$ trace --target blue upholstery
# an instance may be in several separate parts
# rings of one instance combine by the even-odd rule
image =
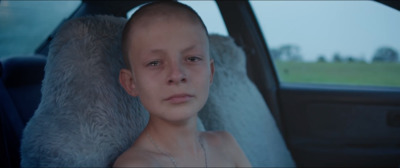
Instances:
[[[39,103],[41,98],[41,94],[40,90],[41,86],[41,82],[44,76],[44,68],[46,61],[46,57],[39,55],[34,56],[14,57],[4,59],[0,61],[1,69],[0,95],[1,103],[0,105],[1,115],[2,134],[4,142],[4,153],[2,153],[8,162],[5,166],[15,167],[19,167],[20,158],[19,149],[22,132],[28,120],[31,118]]]

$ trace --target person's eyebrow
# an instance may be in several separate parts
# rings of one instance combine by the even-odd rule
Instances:
[[[151,50],[150,50],[149,54],[154,55],[159,55],[161,56],[166,54],[166,52],[162,49],[153,49]],[[198,46],[195,44],[192,45],[186,48],[181,52],[183,53],[188,52],[196,48]]]
[[[193,45],[192,45],[183,50],[183,52],[187,52],[197,47],[196,46],[195,44]]]
[[[165,53],[166,52],[162,49],[152,49],[152,51],[151,49],[149,53],[153,55],[164,55]]]

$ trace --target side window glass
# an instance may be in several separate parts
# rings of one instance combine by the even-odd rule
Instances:
[[[228,36],[228,34],[225,23],[224,22],[221,14],[217,5],[215,1],[190,1],[184,0],[186,1],[178,1],[185,4],[193,8],[199,15],[202,19],[208,30],[209,34],[216,34]]]
[[[370,1],[267,1],[249,1],[255,14],[264,36],[281,83],[302,83],[377,86],[389,86],[400,87],[400,18],[399,11],[377,2]]]
[[[46,39],[63,20],[68,18],[78,7],[81,3],[81,1],[22,1],[0,0],[0,58],[21,55],[33,54],[35,51]]]
[[[221,14],[217,5],[215,1],[190,1],[184,0],[186,1],[178,1],[189,6],[193,8],[199,15],[202,19],[208,30],[209,34],[216,34],[228,36],[228,33]],[[127,17],[130,18],[130,17],[138,8],[139,7],[135,8],[134,8],[127,13]]]

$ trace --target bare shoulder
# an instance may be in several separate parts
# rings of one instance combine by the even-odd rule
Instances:
[[[117,159],[114,163],[113,167],[158,167],[158,165],[156,164],[152,158],[151,154],[149,152],[139,148],[133,146],[130,148],[117,158]]]
[[[225,131],[208,131],[201,134],[202,136],[210,147],[219,149],[222,155],[229,156],[230,160],[234,162],[235,163],[235,167],[251,167],[251,165],[249,161],[239,145],[235,139],[229,132]]]
[[[240,146],[238,144],[235,139],[229,132],[225,131],[208,131],[206,132],[202,132],[201,136],[203,137],[209,146],[216,148],[223,149],[224,152],[225,150],[227,154],[234,152],[238,150],[242,151],[241,150]]]
[[[213,146],[216,145],[216,146],[225,145],[229,146],[232,144],[230,143],[235,143],[236,141],[232,135],[229,132],[225,131],[208,131],[206,132],[202,132],[202,137],[204,137],[209,144]]]

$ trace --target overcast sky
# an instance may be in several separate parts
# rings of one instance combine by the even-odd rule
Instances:
[[[376,49],[382,46],[388,46],[394,48],[400,55],[400,12],[377,2],[369,1],[285,1],[250,1],[256,15],[269,47],[276,48],[285,44],[295,44],[300,47],[304,60],[313,61],[320,55],[325,55],[329,61],[335,52],[343,56],[352,56],[358,58],[363,57],[368,61],[371,59]],[[196,1],[192,2],[184,1],[183,2],[190,5],[200,14],[206,25],[211,33],[227,34],[227,32],[215,2],[209,1],[208,3]]]

